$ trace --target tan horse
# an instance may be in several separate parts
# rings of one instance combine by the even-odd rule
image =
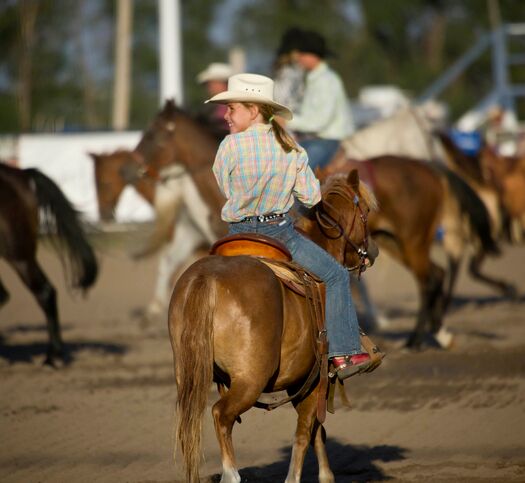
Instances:
[[[236,466],[232,440],[233,425],[239,416],[254,406],[262,393],[286,390],[293,395],[307,378],[316,361],[315,347],[316,331],[305,299],[285,287],[267,266],[252,256],[210,256],[197,261],[178,280],[171,299],[169,314],[169,329],[173,352],[177,390],[177,442],[182,452],[186,473],[186,481],[193,483],[199,481],[199,461],[201,454],[201,428],[209,387],[213,380],[229,389],[222,389],[220,399],[213,405],[212,412],[221,452],[223,483],[237,483],[242,481]],[[329,214],[339,227],[323,231],[315,220],[301,218],[300,227],[341,262],[350,267],[360,263],[356,248],[364,248],[367,242],[373,244],[367,235],[366,216],[375,199],[360,182],[357,172],[353,171],[348,177],[333,177],[323,187],[323,198]],[[298,421],[286,483],[300,482],[303,463],[309,443],[313,445],[319,464],[319,481],[326,483],[335,481],[328,462],[325,446],[325,430],[316,417],[319,385],[302,399],[292,401],[298,413]],[[358,204],[353,203],[357,194]]]
[[[342,145],[347,157],[352,159],[361,160],[384,155],[395,155],[427,160],[443,160],[445,154],[439,140],[433,134],[434,130],[443,124],[443,115],[435,113],[431,103],[426,105],[412,106],[399,110],[390,117],[378,121],[364,128],[357,131],[343,140]]]

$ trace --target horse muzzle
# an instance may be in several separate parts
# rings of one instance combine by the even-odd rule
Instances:
[[[367,259],[366,265],[367,267],[371,267],[374,263],[379,254],[379,250],[377,244],[370,238],[369,237],[368,243],[368,247],[366,255],[366,261]]]

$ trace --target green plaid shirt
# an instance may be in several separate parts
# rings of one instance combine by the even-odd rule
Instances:
[[[249,216],[288,212],[294,202],[294,197],[306,206],[314,206],[321,198],[319,182],[309,166],[306,152],[301,148],[299,152],[293,151],[286,153],[278,142],[270,125],[258,123],[242,132],[226,136],[219,147],[213,167],[213,171],[220,189],[227,200],[222,210],[222,219],[228,222],[237,222]]]

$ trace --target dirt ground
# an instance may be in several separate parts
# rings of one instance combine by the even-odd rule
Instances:
[[[123,250],[134,239],[104,235],[95,240],[102,264],[99,282],[85,298],[67,292],[58,258],[46,248],[40,250],[40,259],[57,286],[64,337],[75,359],[71,365],[58,371],[41,366],[47,339],[42,315],[35,302],[8,267],[0,262],[0,272],[13,297],[0,313],[0,482],[106,482],[163,483],[184,481],[179,464],[172,459],[172,438],[174,391],[171,353],[165,320],[145,326],[136,313],[151,297],[158,259],[131,261]],[[503,256],[486,264],[487,271],[515,282],[520,294],[518,302],[507,301],[461,272],[455,302],[445,324],[455,335],[455,344],[449,352],[430,347],[419,353],[406,353],[401,347],[413,323],[418,298],[411,275],[383,255],[366,277],[372,295],[391,322],[373,337],[388,354],[383,366],[373,374],[356,377],[345,384],[353,407],[347,410],[338,401],[335,414],[327,416],[328,454],[337,482],[370,481],[437,482],[525,482],[525,247],[505,247]],[[294,409],[289,404],[270,413],[252,408],[234,430],[234,443],[243,482],[276,482],[285,480],[295,422]],[[203,478],[219,481],[213,476],[220,472],[220,460],[209,411],[204,424],[204,459],[200,470]],[[317,463],[310,452],[304,467],[303,482],[317,482]],[[210,387],[210,407],[217,395]]]

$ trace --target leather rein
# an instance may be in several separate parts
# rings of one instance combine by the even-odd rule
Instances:
[[[339,215],[337,220],[329,214],[324,209],[316,211],[316,219],[324,236],[333,240],[343,238],[359,257],[359,263],[352,267],[346,267],[350,271],[358,270],[358,277],[367,269],[368,249],[368,240],[369,234],[367,213],[362,210],[359,196],[346,184],[342,183],[338,183],[325,193],[325,197],[329,194],[339,195],[344,199],[355,206],[354,213],[350,227],[347,232],[341,222],[342,216],[334,206],[323,199],[322,206],[329,208]],[[364,229],[365,235],[361,246],[358,246],[350,237],[354,229],[358,213]],[[327,230],[337,229],[338,235],[334,236],[328,235]]]

